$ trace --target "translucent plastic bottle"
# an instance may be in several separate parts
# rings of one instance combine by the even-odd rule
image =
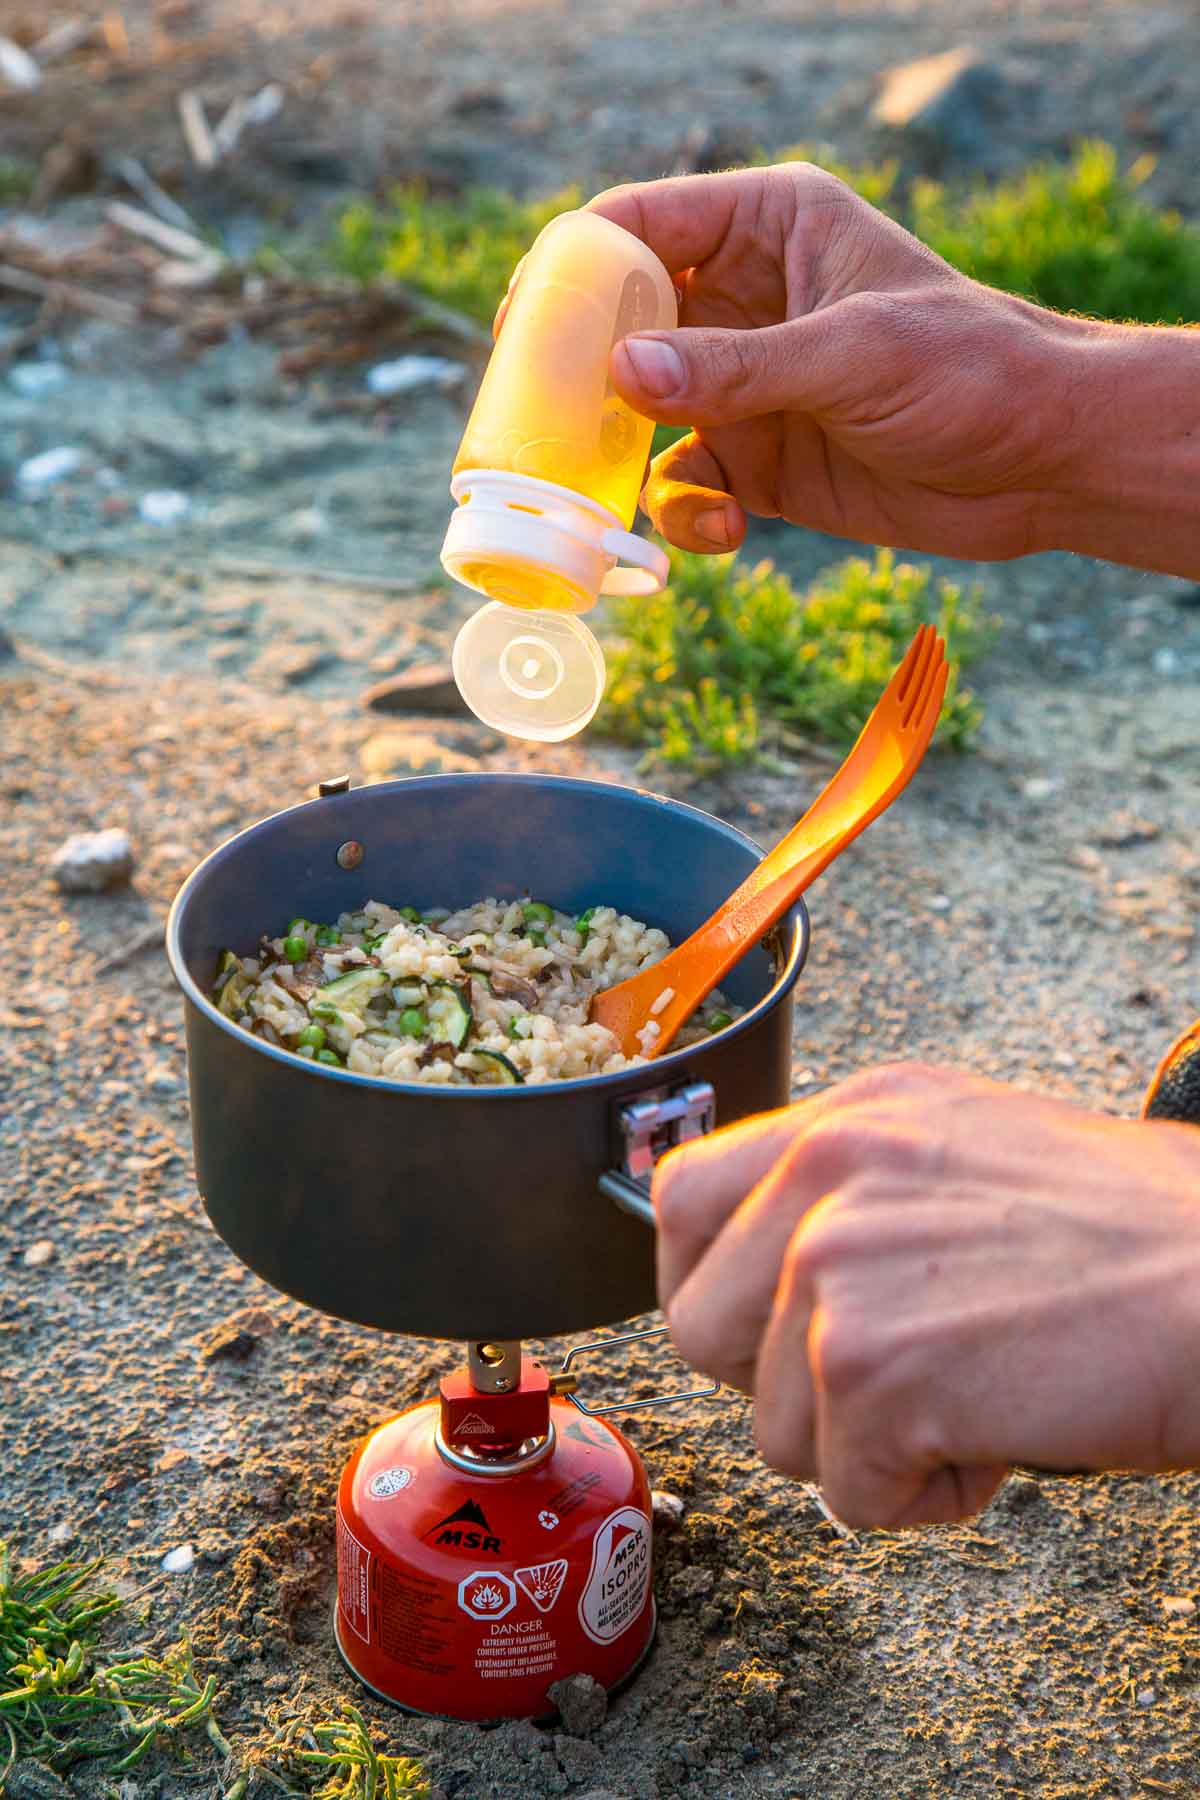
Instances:
[[[640,240],[593,212],[563,213],[545,228],[529,253],[455,460],[451,491],[458,503],[442,545],[442,564],[453,577],[490,598],[460,631],[452,653],[455,678],[466,702],[483,721],[511,735],[550,741],[571,737],[590,721],[602,696],[605,670],[601,647],[576,615],[593,607],[599,594],[656,593],[666,582],[665,553],[628,530],[633,523],[654,426],[619,399],[608,373],[613,344],[630,332],[676,325],[675,289],[665,268]]]

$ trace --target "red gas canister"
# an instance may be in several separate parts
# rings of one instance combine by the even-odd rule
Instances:
[[[443,1383],[442,1399],[420,1403],[383,1425],[361,1444],[342,1473],[337,1506],[338,1599],[336,1621],[338,1647],[353,1672],[379,1695],[415,1711],[472,1721],[553,1715],[550,1684],[583,1671],[610,1689],[632,1674],[649,1649],[656,1623],[651,1587],[651,1511],[647,1480],[636,1453],[618,1430],[551,1395],[541,1366],[523,1359],[518,1387],[509,1395],[463,1395],[453,1376]]]

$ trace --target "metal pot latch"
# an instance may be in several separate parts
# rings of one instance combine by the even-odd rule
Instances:
[[[651,1182],[655,1163],[669,1149],[710,1132],[715,1124],[716,1093],[710,1082],[691,1082],[673,1091],[666,1088],[652,1092],[620,1108],[619,1121],[624,1153],[621,1167],[601,1174],[598,1188],[623,1211],[653,1228],[656,1222],[651,1197]]]

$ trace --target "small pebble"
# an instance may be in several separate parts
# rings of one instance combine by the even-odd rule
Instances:
[[[175,490],[156,490],[144,494],[138,503],[138,513],[145,522],[162,527],[178,523],[191,510],[191,503],[187,495]]]
[[[1022,793],[1025,798],[1032,800],[1040,800],[1050,797],[1057,789],[1059,784],[1055,779],[1044,777],[1035,777],[1027,780],[1022,784]]]
[[[457,386],[467,373],[464,365],[438,356],[410,354],[394,360],[375,365],[367,371],[366,384],[370,392],[378,396],[387,397],[426,387],[434,387],[444,391]]]
[[[51,873],[58,887],[67,893],[96,893],[128,881],[136,863],[129,835],[120,829],[107,829],[98,832],[74,834],[58,849],[51,862]]]
[[[1137,1702],[1140,1707],[1147,1708],[1154,1704],[1156,1697],[1154,1689],[1143,1689],[1138,1692],[1137,1697]]]
[[[1162,1596],[1159,1601],[1165,1613],[1170,1616],[1179,1617],[1192,1617],[1197,1610],[1195,1601],[1188,1596]]]
[[[21,395],[28,398],[37,398],[61,387],[67,382],[67,371],[60,363],[31,361],[16,364],[9,370],[8,379],[11,386]]]
[[[71,446],[60,446],[42,453],[24,462],[17,471],[18,483],[27,488],[42,488],[62,480],[77,472],[83,461],[83,451]]]
[[[43,1239],[34,1242],[27,1247],[23,1256],[24,1267],[33,1268],[44,1266],[53,1260],[56,1254],[56,1245],[52,1240]]]
[[[952,904],[950,897],[939,893],[930,897],[927,904],[929,910],[940,913],[948,911]]]
[[[177,1574],[188,1572],[192,1567],[195,1559],[192,1543],[186,1543],[167,1552],[162,1559],[161,1566],[166,1573]]]
[[[678,1496],[662,1490],[654,1490],[651,1495],[653,1521],[656,1526],[668,1529],[681,1521],[684,1515],[685,1507],[683,1500]]]
[[[144,1079],[146,1085],[152,1092],[165,1095],[176,1094],[181,1090],[181,1082],[172,1069],[165,1063],[158,1063],[150,1066],[146,1071]]]

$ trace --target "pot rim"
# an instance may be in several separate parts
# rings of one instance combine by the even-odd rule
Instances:
[[[790,994],[806,962],[811,925],[803,899],[798,900],[776,930],[782,930],[790,915],[794,920],[783,960],[767,993],[740,1017],[705,1041],[609,1073],[513,1086],[484,1087],[403,1082],[311,1061],[253,1035],[222,1014],[194,980],[181,951],[181,924],[192,895],[212,861],[229,853],[232,847],[308,806],[326,806],[339,795],[313,798],[264,816],[215,847],[188,875],[172,902],[166,925],[166,951],[174,978],[184,995],[208,1020],[239,1043],[271,1058],[301,1076],[405,1095],[448,1100],[464,1099],[499,1101],[528,1100],[592,1089],[605,1093],[651,1071],[662,1071],[664,1082],[679,1074],[711,1042],[728,1041],[747,1032]],[[414,776],[345,791],[391,793],[490,782],[592,792],[609,796],[615,791],[690,814],[729,839],[752,850],[760,861],[765,852],[755,839],[705,810],[647,789],[579,777],[486,771]]]

